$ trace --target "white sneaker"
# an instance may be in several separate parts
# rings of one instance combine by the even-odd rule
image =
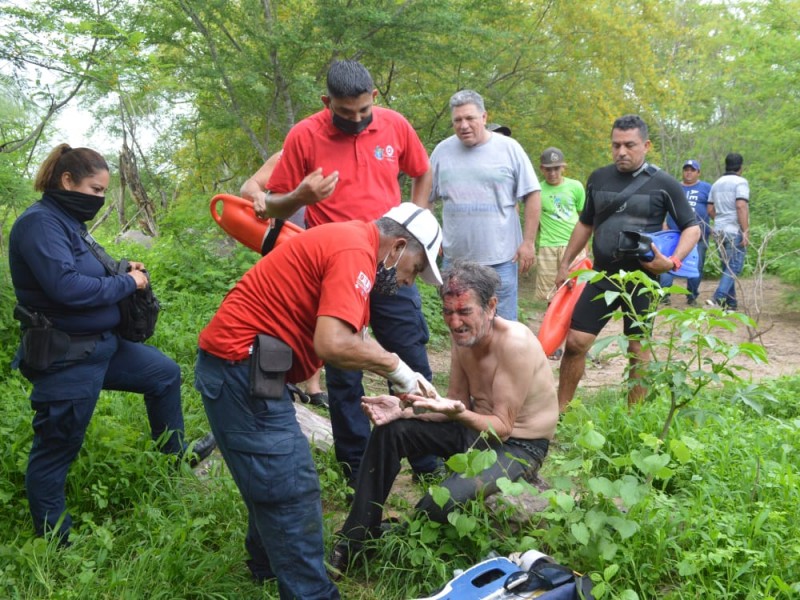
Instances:
[[[706,305],[707,305],[712,308],[723,308],[712,298],[706,300]]]

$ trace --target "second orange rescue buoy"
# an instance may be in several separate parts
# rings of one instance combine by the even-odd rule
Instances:
[[[210,210],[212,217],[223,230],[244,245],[261,254],[265,255],[276,246],[304,230],[293,223],[280,219],[260,219],[256,216],[252,202],[243,198],[228,194],[218,194],[211,199]],[[217,204],[222,203],[222,214],[218,212]]]

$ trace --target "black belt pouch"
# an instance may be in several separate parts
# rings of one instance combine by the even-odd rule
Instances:
[[[287,373],[292,365],[292,350],[285,342],[265,334],[258,334],[254,340],[249,373],[250,395],[255,398],[280,398],[283,394]]]
[[[22,362],[31,369],[38,371],[44,371],[57,361],[65,357],[70,347],[70,338],[68,334],[51,327],[32,327],[25,330],[22,337],[23,358]]]

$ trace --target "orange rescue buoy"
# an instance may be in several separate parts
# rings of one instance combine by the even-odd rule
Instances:
[[[558,290],[551,301],[544,316],[537,336],[547,356],[552,356],[566,339],[575,305],[587,282],[578,282],[576,277],[567,280]],[[572,265],[570,271],[592,269],[592,263],[591,258],[587,257]]]
[[[242,244],[255,251],[265,255],[276,246],[304,230],[293,223],[280,219],[272,218],[263,220],[258,218],[255,213],[252,202],[243,198],[228,194],[219,194],[211,198],[210,207],[211,216],[223,230]],[[217,205],[222,202],[222,214],[218,212]]]

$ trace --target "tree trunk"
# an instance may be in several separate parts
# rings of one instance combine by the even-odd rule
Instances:
[[[148,198],[147,193],[140,180],[135,158],[126,143],[124,143],[119,159],[119,163],[121,182],[122,187],[127,186],[130,190],[132,196],[136,204],[139,208],[139,214],[143,216],[138,220],[144,234],[154,237],[158,235],[155,218],[155,210],[152,201]]]

